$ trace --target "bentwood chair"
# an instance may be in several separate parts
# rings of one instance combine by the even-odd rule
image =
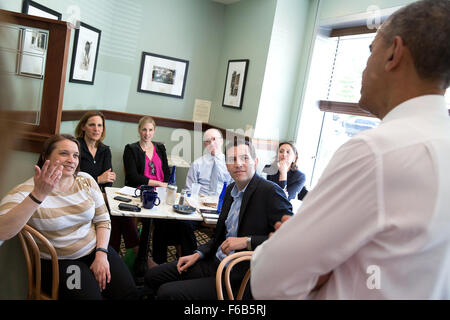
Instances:
[[[230,275],[231,271],[235,265],[241,262],[246,261],[250,261],[253,253],[253,251],[239,251],[241,252],[236,252],[224,258],[219,265],[216,274],[216,288],[217,296],[218,300],[224,300],[222,288],[222,277],[223,269],[225,269],[225,273],[224,280],[225,286],[229,300],[234,300],[234,296],[232,290],[230,280]],[[248,282],[250,278],[250,270],[249,268],[244,276],[242,281],[237,295],[236,300],[242,300],[243,295]]]
[[[28,289],[27,300],[58,300],[59,275],[58,260],[56,252],[52,244],[40,233],[29,225],[25,225],[18,235],[24,254],[27,267],[28,279]],[[41,291],[41,269],[40,250],[36,242],[42,244],[45,249],[46,253],[50,254],[52,262],[52,286],[51,295],[49,296]]]

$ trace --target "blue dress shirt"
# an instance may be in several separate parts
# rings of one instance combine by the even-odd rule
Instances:
[[[232,237],[236,237],[237,235],[239,220],[239,216],[242,200],[247,186],[240,192],[235,184],[230,194],[233,198],[233,202],[231,206],[226,221],[225,219],[225,224],[227,229],[226,238]],[[224,259],[227,255],[223,253],[220,246],[217,251],[216,256],[220,261]],[[234,253],[234,250],[229,253],[230,254]]]
[[[233,180],[227,170],[225,163],[225,157],[223,153],[213,156],[208,153],[193,162],[188,171],[186,179],[186,190],[190,193],[193,183],[201,184],[200,193],[206,195],[218,195],[222,190],[223,184],[225,181],[229,185]]]

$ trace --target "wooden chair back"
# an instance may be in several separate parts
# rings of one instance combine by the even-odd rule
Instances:
[[[59,278],[58,258],[55,250],[52,244],[40,233],[29,225],[25,225],[18,235],[24,254],[27,267],[28,279],[28,290],[27,299],[32,300],[57,300],[58,296]],[[44,246],[46,247],[50,254],[52,262],[52,284],[51,297],[41,291],[41,271],[40,250],[36,242],[36,239]]]
[[[222,285],[222,276],[224,268],[225,272],[224,280],[225,286],[229,300],[234,300],[234,296],[232,290],[230,279],[231,269],[237,264],[243,261],[247,261],[251,260],[252,255],[254,251],[239,251],[241,252],[236,252],[224,258],[219,265],[216,274],[216,288],[217,296],[218,300],[224,300]],[[250,277],[250,268],[244,276],[242,281],[237,295],[235,300],[242,300],[243,295],[249,279]]]

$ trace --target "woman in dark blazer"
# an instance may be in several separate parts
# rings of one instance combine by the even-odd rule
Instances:
[[[298,153],[294,143],[285,141],[279,144],[276,160],[270,165],[266,165],[263,171],[267,173],[267,179],[279,185],[284,190],[288,200],[294,199],[304,186],[305,182],[305,176],[297,167]]]
[[[75,130],[75,135],[80,143],[80,170],[89,173],[98,183],[103,193],[105,187],[111,187],[116,178],[116,176],[112,169],[110,148],[102,143],[106,133],[105,120],[104,115],[99,111],[88,111],[80,120]],[[139,236],[137,232],[136,227],[132,219],[114,216],[111,216],[111,231],[109,244],[118,252],[120,252],[121,237],[123,234],[126,249],[132,248],[137,253],[139,241]]]
[[[75,130],[75,136],[80,144],[80,171],[90,174],[97,182],[102,192],[105,192],[104,187],[111,187],[116,178],[115,174],[112,170],[111,152],[109,147],[102,142],[106,134],[105,119],[103,114],[99,111],[89,111],[81,118]]]
[[[138,187],[142,185],[147,185],[157,187],[167,187],[170,174],[165,146],[161,143],[152,141],[156,127],[155,122],[150,116],[146,116],[140,119],[138,129],[140,137],[140,141],[125,145],[123,158],[125,173],[125,186]],[[176,233],[170,221],[155,219],[154,222],[152,257],[158,263],[164,263],[167,259],[167,244],[171,237],[175,237]],[[149,267],[153,266],[154,262],[149,259]]]

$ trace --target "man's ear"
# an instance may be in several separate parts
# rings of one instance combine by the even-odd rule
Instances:
[[[256,157],[254,161],[255,163],[255,171],[257,169],[258,163],[258,158]]]
[[[405,50],[405,46],[402,38],[398,36],[395,36],[392,45],[388,48],[388,52],[390,55],[385,65],[385,70],[387,71],[391,71],[397,67],[403,59]]]

